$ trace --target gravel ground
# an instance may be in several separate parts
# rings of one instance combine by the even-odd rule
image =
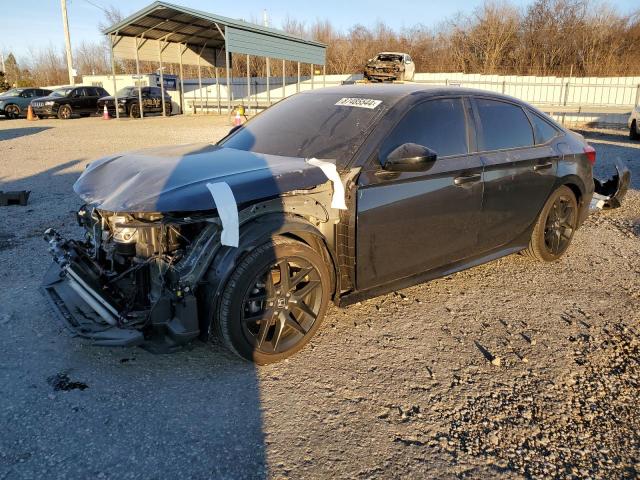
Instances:
[[[0,190],[32,189],[28,207],[0,207],[0,480],[22,478],[346,478],[453,477],[476,478],[637,478],[640,474],[640,415],[636,406],[640,388],[640,142],[631,143],[621,131],[583,131],[598,151],[598,172],[611,171],[613,158],[620,157],[634,172],[633,186],[622,209],[594,214],[577,234],[568,254],[556,264],[537,264],[517,254],[452,276],[359,303],[346,309],[331,308],[320,332],[307,348],[286,362],[258,369],[224,352],[218,344],[196,344],[191,350],[158,357],[139,349],[110,349],[91,347],[71,337],[56,323],[36,288],[50,260],[40,233],[50,225],[69,235],[78,235],[72,216],[79,204],[70,187],[88,161],[110,153],[147,146],[215,140],[229,128],[225,117],[177,118],[102,122],[99,118],[63,121],[0,121]]]

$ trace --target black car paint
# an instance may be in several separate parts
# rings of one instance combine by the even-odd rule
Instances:
[[[118,96],[119,106],[120,106],[119,113],[129,115],[131,112],[131,108],[140,104],[140,97],[142,97],[143,114],[150,113],[162,113],[162,96],[158,87],[142,87],[140,94],[137,89],[133,89],[131,94],[124,96]],[[107,96],[99,98],[97,105],[98,113],[102,113],[105,104],[110,115],[115,116],[114,96]],[[165,105],[171,105],[172,100],[170,95],[165,93]]]
[[[207,144],[196,144],[149,149],[102,159],[91,163],[75,183],[74,190],[84,201],[104,210],[119,212],[189,212],[214,210],[215,206],[206,184],[210,182],[225,181],[231,187],[237,202],[241,205],[277,196],[286,191],[309,188],[325,182],[326,178],[320,169],[306,163],[304,159],[269,155],[264,155]]]
[[[35,114],[39,116],[55,116],[63,105],[69,106],[74,114],[78,114],[86,116],[96,113],[97,107],[97,103],[99,98],[108,94],[102,87],[79,86],[72,89],[64,96],[52,95],[34,100],[31,105]],[[45,102],[53,102],[53,105],[45,105]]]
[[[175,149],[143,151],[95,162],[76,184],[75,189],[85,198],[100,204],[106,191],[130,175],[137,177],[129,186],[135,188],[134,202],[126,191],[113,207],[152,209],[179,217],[182,211],[210,211],[214,205],[203,188],[206,181],[219,178],[229,181],[239,200],[242,215],[254,210],[257,204],[272,205],[269,215],[253,217],[241,226],[239,248],[217,246],[207,259],[215,268],[208,279],[214,304],[238,259],[246,252],[272,234],[288,234],[327,247],[336,280],[334,300],[341,305],[458,271],[526,248],[536,218],[547,196],[559,185],[569,185],[579,199],[579,222],[585,220],[594,186],[583,139],[557,125],[558,135],[547,144],[509,151],[483,152],[479,148],[477,123],[473,111],[473,97],[484,96],[512,103],[541,115],[532,107],[511,97],[458,88],[428,88],[406,85],[337,87],[301,95],[319,95],[337,92],[345,97],[361,97],[384,100],[386,113],[365,136],[352,158],[340,162],[349,210],[333,217],[335,221],[313,219],[302,210],[287,210],[278,197],[301,198],[329,211],[328,202],[309,196],[313,186],[327,181],[317,168],[308,168],[303,159],[281,157],[268,168],[231,169],[225,158],[241,159],[242,154],[229,149],[207,146]],[[421,172],[389,172],[382,167],[379,151],[381,143],[412,105],[427,100],[451,96],[464,98],[467,108],[468,155],[440,159]],[[167,162],[168,168],[146,180],[148,169],[133,165],[142,161],[145,165]],[[206,334],[213,314],[209,310],[200,326],[200,334]],[[172,168],[184,160],[186,175],[176,174],[174,183]],[[278,178],[277,189],[260,189],[261,182],[273,184]],[[300,184],[301,171],[313,178]],[[529,189],[526,183],[532,181],[542,190]],[[538,171],[534,167],[550,162],[551,166]],[[169,188],[158,188],[160,181]],[[243,152],[250,158],[255,153]],[[104,178],[97,175],[103,169]]]

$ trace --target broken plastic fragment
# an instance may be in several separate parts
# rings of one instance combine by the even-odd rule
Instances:
[[[594,178],[594,194],[590,206],[590,210],[601,209],[610,209],[620,207],[629,187],[631,179],[631,174],[628,168],[619,160],[617,160],[615,165],[617,173],[605,181]]]

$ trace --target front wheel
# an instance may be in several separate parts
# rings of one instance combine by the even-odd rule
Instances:
[[[133,103],[130,108],[129,113],[130,117],[133,118],[140,118],[141,114],[140,111],[140,107],[138,103]]]
[[[259,364],[268,364],[282,360],[292,355],[304,347],[319,328],[326,311],[330,294],[330,276],[322,256],[304,243],[280,237],[274,239],[256,248],[239,263],[223,291],[216,324],[219,336],[226,347],[241,357]]]
[[[13,105],[7,105],[5,108],[5,116],[9,119],[18,119],[20,115],[21,111],[19,107],[16,105],[11,104]]]
[[[58,114],[57,114],[59,119],[64,120],[70,119],[72,115],[72,110],[70,106],[68,105],[63,105],[59,107]]]
[[[171,116],[172,112],[172,107],[171,103],[166,103],[165,106],[165,113],[167,117]]]
[[[537,220],[533,230],[529,245],[525,252],[529,256],[537,260],[550,262],[558,259],[567,251],[577,227],[578,211],[577,200],[572,190],[566,186],[561,186],[551,195],[545,204]]]

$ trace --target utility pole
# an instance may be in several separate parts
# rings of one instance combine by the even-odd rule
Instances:
[[[62,17],[63,21],[63,25],[65,36],[66,57],[68,70],[69,80],[71,86],[75,85],[73,65],[70,36],[68,24],[67,9],[66,0],[61,0]]]

